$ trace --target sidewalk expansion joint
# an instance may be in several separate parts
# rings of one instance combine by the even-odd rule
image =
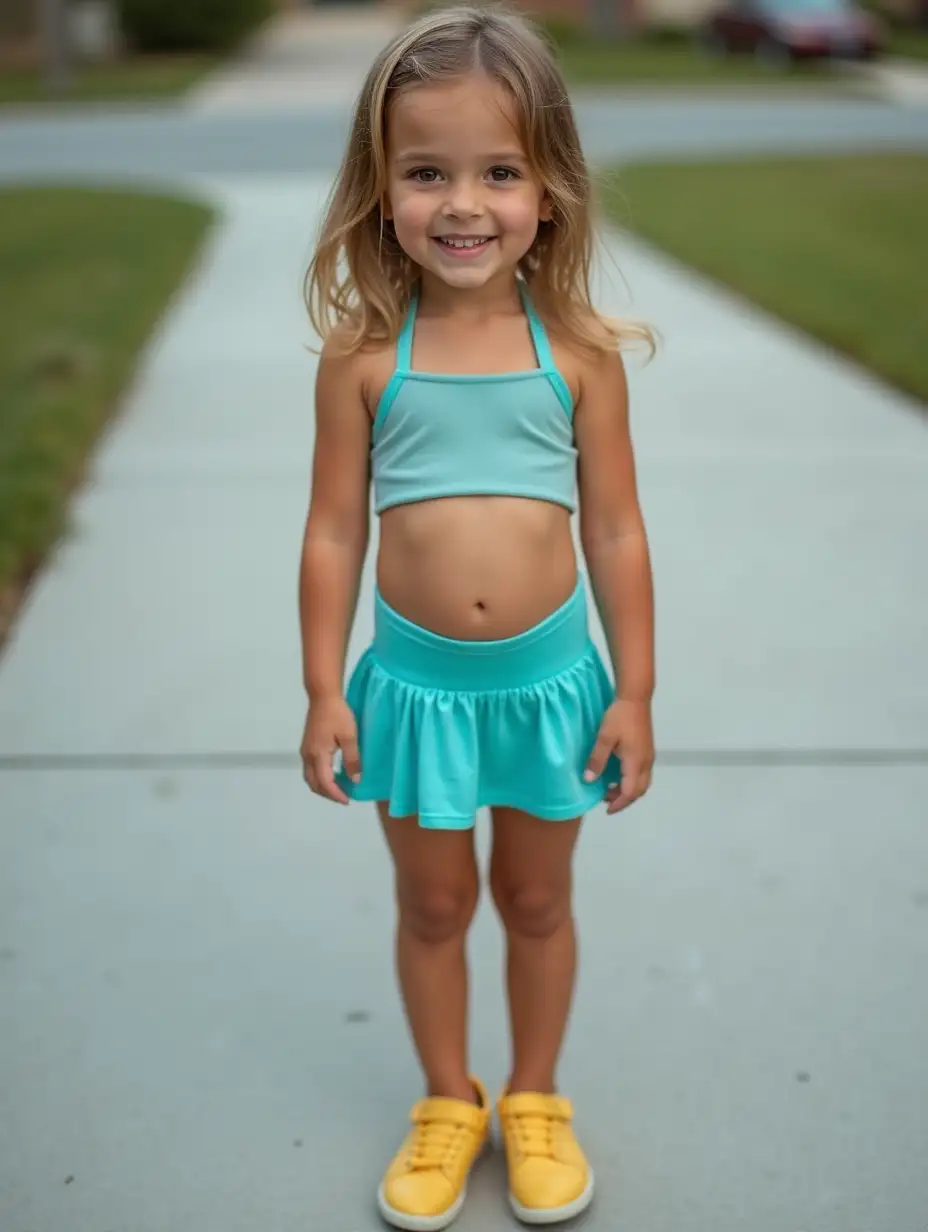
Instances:
[[[186,752],[89,754],[0,754],[0,771],[113,771],[175,769],[204,770],[299,770],[299,756],[281,751]],[[845,747],[841,748],[668,749],[658,752],[657,766],[728,769],[780,767],[815,768],[839,767],[860,769],[909,765],[928,765],[928,748],[881,748]]]

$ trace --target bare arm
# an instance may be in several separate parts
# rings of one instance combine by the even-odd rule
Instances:
[[[312,476],[312,492],[303,545],[299,583],[299,603],[303,656],[304,685],[311,701],[341,696],[347,648],[369,536],[369,455],[371,422],[364,400],[359,361],[356,356],[334,357],[323,351],[316,383],[316,432]]]
[[[654,757],[651,703],[655,685],[653,584],[647,539],[638,498],[633,450],[629,425],[627,384],[621,358],[614,353],[589,364],[581,381],[581,391],[575,419],[580,481],[580,537],[613,662],[616,684],[616,699],[605,715],[586,772],[590,780],[602,774],[611,753],[617,753],[622,769],[620,786],[607,792],[607,812],[619,811],[638,799],[649,788]]]
[[[611,355],[590,365],[583,381],[576,416],[576,436],[580,459],[580,536],[613,661],[619,699],[650,702],[654,689],[654,620],[652,576],[646,534],[638,499],[634,459],[629,426],[627,383],[620,356]]]

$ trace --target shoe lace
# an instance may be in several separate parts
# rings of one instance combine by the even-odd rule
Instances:
[[[533,1157],[555,1159],[556,1120],[552,1117],[539,1114],[526,1114],[514,1115],[512,1122],[519,1151],[525,1157]]]
[[[408,1158],[408,1166],[411,1171],[441,1170],[450,1165],[463,1146],[466,1136],[467,1126],[445,1119],[427,1119],[418,1123]]]

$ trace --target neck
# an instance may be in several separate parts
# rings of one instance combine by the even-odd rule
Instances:
[[[421,279],[420,307],[424,306],[429,315],[484,318],[490,315],[508,313],[522,306],[514,273],[501,273],[482,286],[473,288],[450,287],[428,271],[423,271]]]

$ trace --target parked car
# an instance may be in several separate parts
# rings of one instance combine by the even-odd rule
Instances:
[[[707,49],[717,53],[748,53],[773,64],[802,59],[819,58],[869,59],[879,55],[884,47],[884,34],[879,20],[850,0],[727,0],[724,7],[716,11],[702,28],[700,40]]]

